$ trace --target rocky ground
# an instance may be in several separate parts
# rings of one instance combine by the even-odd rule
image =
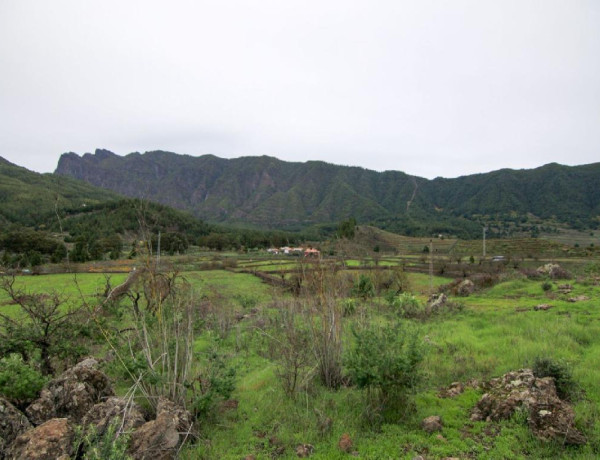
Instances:
[[[116,435],[126,435],[130,437],[128,453],[134,460],[143,459],[164,460],[173,458],[192,427],[191,414],[166,399],[158,399],[155,419],[147,421],[138,405],[130,399],[115,397],[113,389],[107,376],[98,369],[100,363],[92,358],[88,358],[49,382],[42,391],[40,397],[28,406],[24,414],[5,399],[0,397],[0,459],[63,460],[73,458],[84,453],[74,451],[76,433],[92,433],[99,440],[113,423],[117,428]],[[80,443],[80,449],[85,449],[85,443]]]

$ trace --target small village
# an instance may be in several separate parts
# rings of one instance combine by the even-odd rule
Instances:
[[[286,247],[275,248],[271,248],[267,249],[267,252],[272,255],[302,256],[305,257],[320,258],[321,254],[320,251],[314,248],[290,247],[284,246]]]

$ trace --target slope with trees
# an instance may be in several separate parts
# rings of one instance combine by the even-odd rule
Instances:
[[[338,222],[353,215],[359,223],[372,223],[383,228],[407,234],[426,235],[439,232],[464,237],[479,236],[482,222],[489,219],[531,215],[568,224],[575,228],[597,228],[600,211],[600,163],[573,167],[551,164],[531,170],[503,170],[451,179],[437,178],[433,180],[410,176],[398,171],[377,172],[357,167],[339,166],[317,161],[302,163],[285,162],[271,157],[244,157],[228,160],[209,155],[194,157],[159,151],[132,154],[122,157],[105,150],[97,150],[95,154],[86,154],[81,157],[73,153],[63,154],[55,173],[78,178],[132,197],[143,197],[191,212],[198,217],[214,222],[251,224],[260,227],[298,229],[317,224]]]

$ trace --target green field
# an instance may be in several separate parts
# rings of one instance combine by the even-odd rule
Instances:
[[[251,352],[233,358],[238,369],[239,381],[234,396],[240,402],[236,413],[225,413],[218,423],[207,426],[205,443],[189,450],[186,458],[240,458],[251,453],[258,458],[268,458],[275,449],[267,440],[273,436],[288,447],[284,458],[295,458],[293,446],[308,442],[315,446],[314,458],[345,458],[336,445],[342,433],[349,433],[361,458],[410,458],[425,454],[430,458],[459,457],[494,458],[594,458],[597,454],[600,426],[598,403],[600,399],[600,313],[596,300],[574,303],[554,299],[555,308],[546,312],[516,310],[548,301],[538,282],[519,279],[504,282],[490,289],[463,300],[465,307],[460,313],[442,316],[418,325],[428,344],[427,356],[423,366],[426,377],[416,396],[416,411],[402,424],[383,425],[380,430],[371,431],[362,426],[361,394],[351,387],[333,392],[316,385],[293,401],[286,397],[278,384],[273,363]],[[568,361],[573,367],[575,379],[581,384],[586,396],[574,406],[578,424],[590,437],[590,444],[583,449],[565,448],[535,440],[521,420],[511,420],[499,423],[491,432],[484,422],[469,422],[469,412],[483,392],[470,389],[456,399],[440,399],[436,395],[438,389],[455,381],[490,378],[529,365],[537,356],[550,356]],[[433,414],[441,415],[444,421],[443,439],[423,433],[419,426],[420,419]],[[325,436],[318,432],[318,411],[325,412],[333,419],[333,430]],[[574,293],[600,298],[599,287],[574,283]],[[410,278],[415,287],[428,288],[428,276],[416,275]],[[448,281],[436,278],[436,286]]]
[[[265,283],[252,274],[225,270],[182,270],[179,278],[190,286],[195,304],[208,303],[196,315],[204,315],[196,328],[194,348],[199,372],[209,356],[216,352],[235,373],[235,385],[230,398],[237,401],[237,409],[216,405],[199,422],[199,438],[183,447],[181,459],[239,459],[253,454],[257,459],[296,458],[296,448],[300,443],[314,446],[313,459],[341,459],[351,456],[338,448],[338,441],[345,432],[353,441],[352,451],[364,459],[413,458],[420,455],[427,459],[458,458],[598,458],[600,452],[600,286],[590,277],[556,281],[531,280],[514,271],[505,272],[500,283],[478,290],[469,297],[452,298],[460,308],[429,317],[401,319],[402,326],[416,330],[425,355],[419,371],[422,376],[412,398],[413,404],[393,423],[375,423],[369,418],[364,391],[348,382],[335,390],[326,388],[317,379],[314,362],[305,369],[309,378],[292,397],[285,394],[281,380],[281,321],[295,296]],[[532,364],[537,357],[547,357],[569,364],[582,395],[574,404],[577,426],[589,440],[585,446],[573,447],[538,440],[531,434],[522,416],[499,422],[470,422],[470,412],[484,391],[470,388],[456,398],[444,399],[437,396],[440,389],[455,381],[486,380]],[[340,318],[344,355],[354,344],[353,328],[373,324],[385,329],[398,320],[397,314],[387,301],[385,289],[376,289],[373,296],[357,297],[351,287],[362,275],[376,280],[387,273],[369,269],[360,259],[346,260],[346,266],[365,269],[337,271],[323,292],[335,298],[338,305],[353,304],[352,311]],[[107,281],[104,274],[18,276],[14,285],[28,292],[60,291],[72,303],[82,302],[82,297],[91,304],[99,303]],[[423,303],[431,291],[450,282],[449,278],[416,273],[406,273],[406,287]],[[294,268],[295,262],[239,259],[236,270],[271,270]],[[420,427],[421,420],[430,415],[440,415],[445,425],[439,434],[426,434]],[[0,309],[15,315],[18,309],[5,294],[0,294]],[[312,297],[297,297],[301,304],[319,308]],[[572,284],[572,292],[565,296],[558,291],[558,284]],[[123,393],[129,387],[113,372],[116,387]],[[109,276],[113,286],[125,280],[125,273]],[[554,306],[548,311],[533,311],[533,307],[544,302]],[[395,266],[401,260],[387,256],[382,264]],[[99,354],[107,351],[101,340],[93,347]],[[119,319],[121,328],[130,320],[127,312]],[[585,296],[587,300],[568,302],[571,296]],[[184,267],[197,263],[187,258]],[[128,309],[125,299],[118,308]],[[305,325],[309,316],[301,316]]]

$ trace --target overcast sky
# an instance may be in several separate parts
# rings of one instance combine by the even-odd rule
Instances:
[[[251,1],[0,0],[0,157],[39,172],[53,171],[62,152],[86,153],[102,147],[120,154],[159,149],[194,155],[211,153],[223,157],[269,155],[291,161],[319,160],[380,170],[398,170],[424,177],[450,177],[504,168],[532,168],[551,162],[574,165],[600,161],[600,0],[571,0],[335,1],[255,0]]]

